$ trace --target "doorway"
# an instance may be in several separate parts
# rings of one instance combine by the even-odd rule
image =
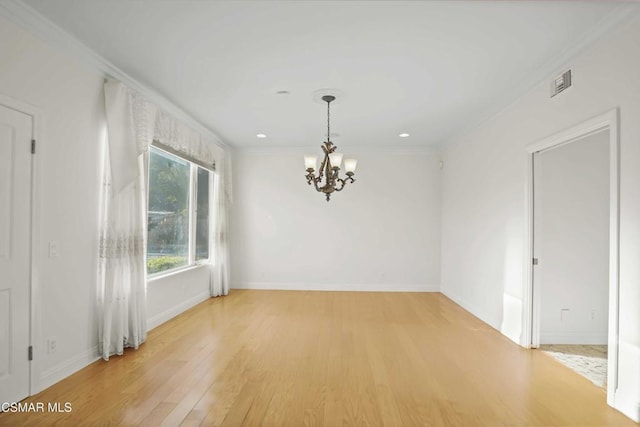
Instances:
[[[538,316],[540,349],[602,388],[606,388],[606,365],[608,321],[609,199],[609,131],[606,129],[561,145],[533,153],[534,197],[534,257],[537,261],[533,275],[534,292],[538,292],[538,308],[533,315]]]
[[[18,402],[30,394],[30,363],[32,352],[30,345],[31,320],[31,224],[32,202],[32,145],[34,120],[32,116],[0,102],[0,269],[2,273],[0,277],[0,402]]]
[[[528,247],[529,268],[525,285],[524,328],[524,343],[537,349],[542,344],[564,341],[568,344],[607,345],[607,404],[613,405],[617,382],[618,278],[618,111],[614,110],[527,146],[529,171],[529,200],[528,218],[530,243]]]

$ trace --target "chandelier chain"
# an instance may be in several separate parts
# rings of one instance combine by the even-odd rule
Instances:
[[[327,102],[327,140],[329,143],[330,139],[330,102]]]

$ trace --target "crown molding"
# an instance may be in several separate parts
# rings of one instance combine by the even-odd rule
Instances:
[[[507,93],[511,94],[498,97],[485,109],[486,113],[476,120],[472,120],[465,126],[461,126],[458,131],[440,141],[437,145],[442,152],[454,147],[457,141],[491,120],[520,100],[524,96],[536,87],[550,79],[566,67],[578,57],[596,45],[599,41],[621,29],[640,15],[640,5],[636,2],[624,2],[607,14],[596,24],[583,33],[576,43],[571,45],[529,73],[522,79],[522,83]]]
[[[395,154],[402,155],[412,154],[417,155],[423,154],[428,155],[439,155],[440,151],[438,147],[433,145],[425,146],[406,145],[404,146],[372,146],[351,145],[342,147],[346,148],[338,150],[346,155],[371,154],[384,154],[391,155]],[[242,155],[276,155],[289,154],[306,155],[316,153],[321,153],[320,144],[315,145],[299,146],[275,146],[271,147],[267,146],[262,147],[258,146],[234,147],[234,153]]]
[[[229,145],[223,142],[221,138],[172,101],[154,89],[137,80],[80,41],[75,37],[20,0],[0,0],[0,14],[50,46],[69,55],[90,67],[104,73],[106,77],[111,77],[120,81],[132,89],[137,91],[154,103],[159,107],[199,132],[223,149],[228,149]]]

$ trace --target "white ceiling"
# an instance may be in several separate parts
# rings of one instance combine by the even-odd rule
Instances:
[[[334,141],[339,146],[425,146],[441,143],[499,111],[539,80],[550,79],[571,53],[620,13],[621,2],[499,2],[303,1],[167,1],[25,0],[26,3],[133,77],[171,100],[234,147],[271,147],[320,145],[326,133],[326,106],[313,100],[314,90],[333,87],[343,94],[332,108],[332,130],[340,134]],[[256,133],[267,133],[267,139],[256,139]],[[410,138],[398,138],[400,132],[409,132]],[[276,91],[289,90],[289,95],[276,95]]]

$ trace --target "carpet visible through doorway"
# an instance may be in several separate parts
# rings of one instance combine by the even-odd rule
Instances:
[[[607,376],[607,345],[570,345],[551,344],[547,345],[542,345],[538,348],[576,372],[587,378],[599,387],[606,388]]]

